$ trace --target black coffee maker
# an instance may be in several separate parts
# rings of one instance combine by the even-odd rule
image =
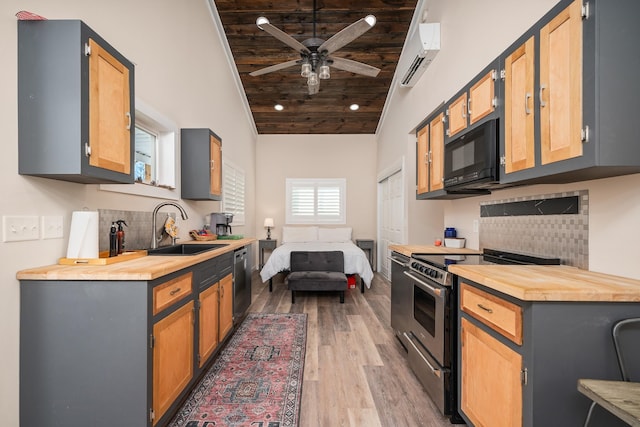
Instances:
[[[233,214],[229,213],[211,213],[210,222],[211,226],[214,227],[215,232],[218,236],[222,236],[231,235],[232,231],[231,224],[233,220]]]

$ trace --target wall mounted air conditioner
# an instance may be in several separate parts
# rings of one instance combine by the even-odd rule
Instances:
[[[401,77],[400,84],[401,87],[413,87],[433,60],[440,49],[440,23],[421,23],[407,42],[402,63],[402,68],[399,69]]]

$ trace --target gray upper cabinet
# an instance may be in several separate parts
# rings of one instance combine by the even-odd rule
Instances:
[[[181,130],[181,195],[182,199],[201,200],[214,200],[218,201],[222,199],[222,139],[208,128],[190,128]]]
[[[78,20],[18,21],[18,111],[19,173],[81,183],[133,183],[134,133],[134,65],[123,56],[83,22]]]
[[[503,77],[504,109],[500,139],[501,183],[564,183],[640,172],[640,147],[637,143],[637,125],[631,116],[640,98],[640,83],[636,74],[640,66],[640,29],[636,18],[640,12],[640,3],[634,0],[604,1],[563,0],[504,52],[501,60],[504,65]]]

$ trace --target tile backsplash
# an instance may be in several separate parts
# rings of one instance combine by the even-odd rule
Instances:
[[[578,191],[483,202],[480,207],[480,231],[479,238],[480,248],[490,248],[548,257],[556,257],[561,259],[563,264],[588,269],[589,205],[589,196],[587,190]]]
[[[152,212],[129,211],[117,210],[105,210],[99,209],[99,251],[105,251],[109,250],[109,235],[111,223],[121,219],[125,221],[127,225],[124,229],[125,233],[125,249],[129,250],[142,249],[147,249],[151,247],[152,233]],[[175,213],[158,212],[157,217],[157,234],[159,237],[164,229],[165,222],[170,215],[175,219]],[[171,243],[171,238],[165,233],[162,240],[158,245],[167,245]]]

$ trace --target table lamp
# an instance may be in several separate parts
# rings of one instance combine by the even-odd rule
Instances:
[[[273,218],[265,218],[264,223],[264,227],[267,228],[267,240],[271,240],[271,228],[275,227],[274,226],[274,222]]]

